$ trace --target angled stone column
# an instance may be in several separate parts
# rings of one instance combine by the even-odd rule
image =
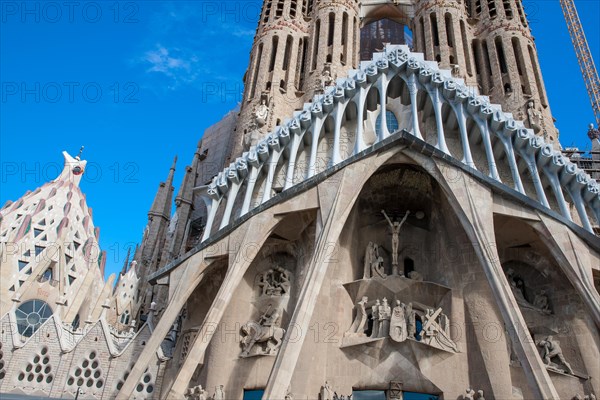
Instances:
[[[295,328],[287,332],[272,370],[262,400],[285,399],[306,335],[290,342],[289,337],[294,332],[307,332],[315,307],[317,298],[321,290],[329,265],[325,258],[331,251],[331,243],[338,243],[339,236],[360,192],[360,189],[374,172],[394,154],[390,152],[367,158],[362,162],[350,165],[323,183],[318,187],[320,206],[321,224],[317,231],[315,249],[311,257],[305,280],[289,325]]]
[[[538,213],[542,222],[536,226],[541,235],[546,239],[545,242],[563,272],[577,291],[588,308],[597,327],[600,329],[600,297],[594,286],[592,274],[592,265],[598,265],[600,257],[599,253],[591,254],[586,245],[567,227],[541,213]]]
[[[522,365],[532,391],[536,398],[559,400],[559,396],[539,355],[534,342],[526,328],[526,324],[503,271],[495,244],[495,239],[493,219],[493,198],[490,190],[475,182],[463,173],[446,166],[438,169],[429,165],[431,161],[427,160],[424,163],[431,174],[436,177],[449,199],[451,205],[457,214],[463,228],[474,245],[475,252],[480,261],[507,329],[512,333],[512,340],[514,349]],[[495,398],[502,398],[498,393],[494,393]],[[457,179],[457,172],[462,178]],[[451,175],[444,177],[444,173]]]
[[[136,386],[150,362],[156,357],[156,352],[171,328],[181,309],[204,276],[204,273],[211,264],[204,259],[205,252],[201,251],[188,259],[179,267],[185,270],[178,283],[162,316],[155,328],[143,351],[139,356],[127,379],[116,397],[119,400],[126,400],[131,398]]]
[[[167,394],[166,398],[176,400],[182,399],[198,363],[202,358],[216,330],[215,326],[219,323],[236,289],[248,268],[280,219],[274,215],[272,208],[254,217],[230,235],[228,239],[230,256],[229,257],[229,266],[223,282],[205,318],[185,360],[181,367],[171,387],[162,391]]]

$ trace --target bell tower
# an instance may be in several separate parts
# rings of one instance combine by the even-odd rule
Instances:
[[[349,70],[358,68],[361,60],[370,60],[372,53],[383,50],[385,43],[410,45],[414,51],[423,53],[426,60],[435,61],[443,68],[451,70],[455,77],[463,79],[467,85],[479,88],[479,93],[490,97],[491,102],[500,104],[547,141],[557,141],[558,134],[554,126],[541,74],[535,45],[521,0],[365,0],[360,3],[356,0],[265,0],[250,56],[250,63],[244,79],[245,90],[236,129],[232,158],[238,156],[265,136],[325,88],[335,84],[336,78],[345,76]]]

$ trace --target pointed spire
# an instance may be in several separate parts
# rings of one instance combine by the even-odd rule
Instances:
[[[131,250],[131,247],[128,247],[128,249],[126,257],[121,273],[121,275],[125,275],[127,272]]]
[[[177,160],[177,156],[175,156],[173,163],[171,167],[166,181],[160,183],[159,188],[156,195],[151,208],[148,214],[149,217],[156,216],[162,217],[168,220],[170,218],[170,214],[172,198],[172,194],[174,190],[172,185],[175,171],[175,168]]]

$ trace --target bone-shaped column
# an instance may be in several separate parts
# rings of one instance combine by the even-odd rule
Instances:
[[[252,149],[248,155],[248,164],[250,164],[250,173],[247,179],[246,191],[240,215],[245,215],[249,211],[255,186],[260,172],[264,164],[257,152],[256,149]]]
[[[465,86],[458,86],[454,80],[448,80],[444,82],[444,87],[443,92],[449,103],[456,117],[458,123],[463,153],[463,157],[462,162],[471,168],[476,169],[476,167],[472,157],[466,125],[466,112],[464,102],[468,100],[468,94]]]
[[[564,157],[559,153],[554,151],[551,144],[547,144],[542,147],[538,153],[538,163],[540,164],[545,175],[549,180],[560,210],[561,214],[570,221],[572,220],[568,206],[563,193],[558,175],[558,173],[565,164]]]
[[[296,167],[296,163],[297,155],[305,130],[301,126],[301,124],[298,120],[294,119],[290,125],[289,129],[292,135],[291,144],[288,146],[289,150],[289,157],[284,186],[283,190],[286,190],[291,187],[294,183],[294,176]]]
[[[489,176],[493,179],[501,183],[501,180],[498,172],[492,147],[487,117],[491,114],[491,111],[484,114],[482,112],[483,105],[480,99],[475,97],[470,97],[467,108],[477,125],[481,135],[485,150],[489,171]]]
[[[545,207],[550,208],[542,183],[536,159],[536,150],[542,147],[542,139],[536,136],[527,129],[521,128],[517,132],[514,138],[514,144],[521,157],[525,160],[531,176],[536,192],[538,201]]]
[[[210,235],[212,230],[212,226],[214,222],[218,208],[220,204],[222,197],[213,180],[213,184],[211,186],[205,187],[206,195],[200,195],[205,204],[207,209],[207,218],[201,242],[205,241]]]
[[[512,119],[507,119],[500,110],[497,110],[492,117],[492,127],[496,133],[496,135],[503,145],[506,154],[514,185],[514,189],[522,194],[526,195],[519,172],[512,143],[512,139],[515,134],[517,129],[516,122]]]
[[[228,225],[230,220],[233,207],[239,191],[242,185],[243,179],[247,173],[247,162],[241,158],[236,161],[236,164],[231,164],[227,172],[227,178],[231,183],[231,187],[229,191],[226,205],[219,229],[221,229]]]
[[[272,187],[276,168],[283,149],[280,142],[278,136],[270,136],[267,140],[268,145],[270,150],[270,155],[269,160],[267,164],[267,176],[265,180],[265,186],[263,194],[262,203],[264,203],[271,198]]]
[[[585,173],[577,168],[575,164],[568,164],[562,171],[559,178],[563,186],[569,194],[575,206],[584,228],[589,232],[594,233],[592,226],[588,217],[582,195],[582,191],[586,189],[589,179]]]
[[[312,138],[311,143],[308,173],[307,174],[307,178],[314,176],[316,172],[316,168],[318,145],[320,133],[324,123],[323,113],[321,104],[317,102],[313,104],[311,108],[311,112],[313,120],[312,127]]]

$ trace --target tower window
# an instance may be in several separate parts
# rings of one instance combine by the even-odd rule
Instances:
[[[503,47],[502,40],[500,37],[497,37],[495,41],[496,50],[500,68],[502,74],[506,74],[508,72],[507,67],[505,55]]]
[[[490,18],[494,19],[497,15],[495,0],[488,0],[488,9],[490,17]]]
[[[328,46],[332,46],[334,41],[335,27],[335,14],[330,12],[329,17],[328,36]]]
[[[313,51],[312,66],[311,70],[315,70],[317,65],[318,49],[319,45],[320,33],[320,20],[319,18],[316,22],[315,27],[315,33],[313,47]]]
[[[278,42],[278,36],[274,36],[272,40],[271,58],[270,59],[269,72],[271,72],[274,70],[277,52]]]
[[[510,0],[503,0],[503,5],[505,14],[507,19],[512,19],[513,17],[513,12],[511,7]]]
[[[544,107],[548,107],[546,96],[540,74],[538,66],[536,61],[536,57],[533,48],[530,46],[528,46],[529,53],[534,73],[540,99],[541,102]]]
[[[430,13],[430,18],[432,34],[433,43],[435,47],[439,46],[440,43],[439,38],[439,34],[437,22],[437,17],[435,13]]]
[[[461,20],[460,23],[461,33],[462,43],[464,51],[465,60],[466,64],[467,72],[471,77],[473,73],[472,69],[470,53],[469,48],[466,32],[465,24],[463,20]]]

